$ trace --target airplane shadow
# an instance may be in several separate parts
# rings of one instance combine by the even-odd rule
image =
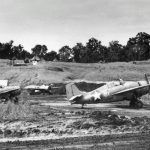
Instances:
[[[129,107],[129,104],[112,104],[114,105],[110,105],[109,107],[96,107],[98,106],[92,107],[88,107],[88,105],[86,106],[84,106],[84,108],[79,107],[81,106],[74,106],[71,108],[78,110],[87,110],[100,109],[98,110],[102,109],[107,108],[105,109],[109,108],[107,109],[113,108],[111,109],[115,108],[126,109],[135,110],[139,110],[134,108]],[[150,105],[146,104],[144,104],[143,108],[140,109],[146,110],[150,110]]]
[[[109,103],[111,104],[107,103],[109,105],[104,105],[104,108],[102,105],[101,107],[99,103],[98,105],[94,104],[93,106],[90,106],[90,104],[85,105],[84,108],[81,108],[81,105],[72,105],[72,107],[70,107],[71,109],[80,110],[98,110],[96,109],[102,110],[107,109],[105,110],[110,109],[108,110],[117,108],[122,109],[126,109],[130,110],[128,109],[133,110],[139,110],[141,109],[137,109],[129,107],[129,103],[128,102],[122,103],[124,102],[118,102],[120,103],[114,102],[116,103]],[[144,104],[142,109],[141,107],[142,110],[150,110],[150,104]]]
[[[146,104],[145,104],[143,108],[143,109],[150,110],[150,105]]]
[[[79,106],[74,106],[71,108],[78,110],[92,110],[94,108],[86,106],[85,106],[82,108]]]
[[[117,104],[119,105],[116,104],[115,106],[116,108],[127,109],[135,110],[135,108],[130,108],[129,105],[121,105]],[[150,110],[150,105],[145,104],[144,103],[143,108],[140,108],[146,110]],[[136,110],[138,110],[137,108]]]

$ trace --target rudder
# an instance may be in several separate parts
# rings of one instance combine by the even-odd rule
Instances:
[[[81,91],[80,91],[74,83],[70,83],[66,85],[66,89],[67,99],[69,99],[74,96],[79,95],[85,93]]]

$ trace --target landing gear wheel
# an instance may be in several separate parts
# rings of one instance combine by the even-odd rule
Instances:
[[[129,107],[130,106],[132,108],[134,108],[135,104],[135,102],[134,101],[130,101]]]
[[[131,109],[132,108],[139,109],[143,107],[143,103],[139,100],[135,100],[137,101],[131,101],[130,104]]]
[[[13,100],[14,104],[18,104],[19,100],[18,97],[14,97]]]
[[[84,104],[83,103],[81,109],[83,109],[84,108]]]
[[[139,109],[143,107],[143,103],[142,102],[138,100],[138,101],[135,102],[135,108],[138,109]]]

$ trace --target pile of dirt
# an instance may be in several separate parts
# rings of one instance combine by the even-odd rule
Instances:
[[[132,121],[134,120],[130,118],[125,116],[120,116],[111,112],[107,111],[109,112],[94,111],[96,112],[92,112],[89,116],[89,118],[93,119],[97,121],[98,121],[97,124],[97,125],[101,126],[99,125],[115,125],[113,126],[117,125],[115,126],[127,125],[131,125],[135,126],[136,125],[134,121]]]
[[[78,119],[74,121],[68,123],[66,127],[67,128],[71,128],[77,130],[86,130],[93,129],[91,130],[101,129],[108,128],[105,130],[109,130],[113,131],[114,129],[120,131],[126,130],[130,130],[145,131],[150,130],[150,118],[146,117],[144,117],[138,118],[140,117],[131,118],[127,116],[121,116],[114,113],[107,111],[109,112],[93,111],[95,112],[87,113],[80,113],[81,116],[84,116],[84,119]],[[83,114],[85,115],[82,115]]]
[[[150,130],[150,119],[146,117],[141,117],[131,118],[127,116],[121,116],[111,112],[106,111],[108,112],[95,111],[91,112],[85,111],[79,111],[63,112],[52,108],[50,109],[49,110],[48,114],[44,114],[43,119],[36,120],[32,119],[27,121],[22,117],[27,117],[31,114],[29,108],[25,112],[25,108],[21,107],[20,109],[19,106],[13,106],[15,105],[9,103],[7,107],[5,106],[4,121],[3,123],[0,123],[0,137],[4,136],[7,137],[32,137],[44,135],[47,136],[53,136],[80,135],[97,134],[101,135],[106,134],[118,134],[126,132],[128,133],[139,132],[149,132]],[[12,118],[16,119],[20,117],[20,119],[22,116],[21,120],[9,120],[8,122],[8,119]],[[40,112],[38,108],[37,107],[36,111],[40,116]],[[2,118],[2,113],[1,116]]]
[[[59,72],[63,72],[63,69],[58,67],[48,67],[47,70]]]

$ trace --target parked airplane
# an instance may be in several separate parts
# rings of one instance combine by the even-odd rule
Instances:
[[[35,95],[43,93],[41,94],[47,94],[51,95],[52,93],[51,89],[52,85],[52,84],[48,85],[40,85],[42,86],[34,85],[30,85],[25,87],[24,89],[26,89],[30,94],[31,95]]]
[[[7,102],[9,100],[14,102],[15,103],[19,102],[18,101],[18,97],[16,96],[20,95],[21,91],[19,86],[6,86],[4,87],[0,87],[0,98],[1,102]]]
[[[147,77],[145,74],[145,81],[139,81],[135,82],[130,81],[124,82],[121,78],[119,82],[109,82],[102,86],[90,92],[86,92],[82,91],[79,90],[74,83],[70,83],[66,85],[66,87],[67,97],[71,104],[81,104],[83,109],[84,104],[104,103],[114,102],[118,101],[122,101],[126,100],[130,101],[130,107],[135,108],[142,108],[143,106],[142,100],[141,102],[140,100],[141,96],[145,95],[149,93],[150,93],[150,85]]]

